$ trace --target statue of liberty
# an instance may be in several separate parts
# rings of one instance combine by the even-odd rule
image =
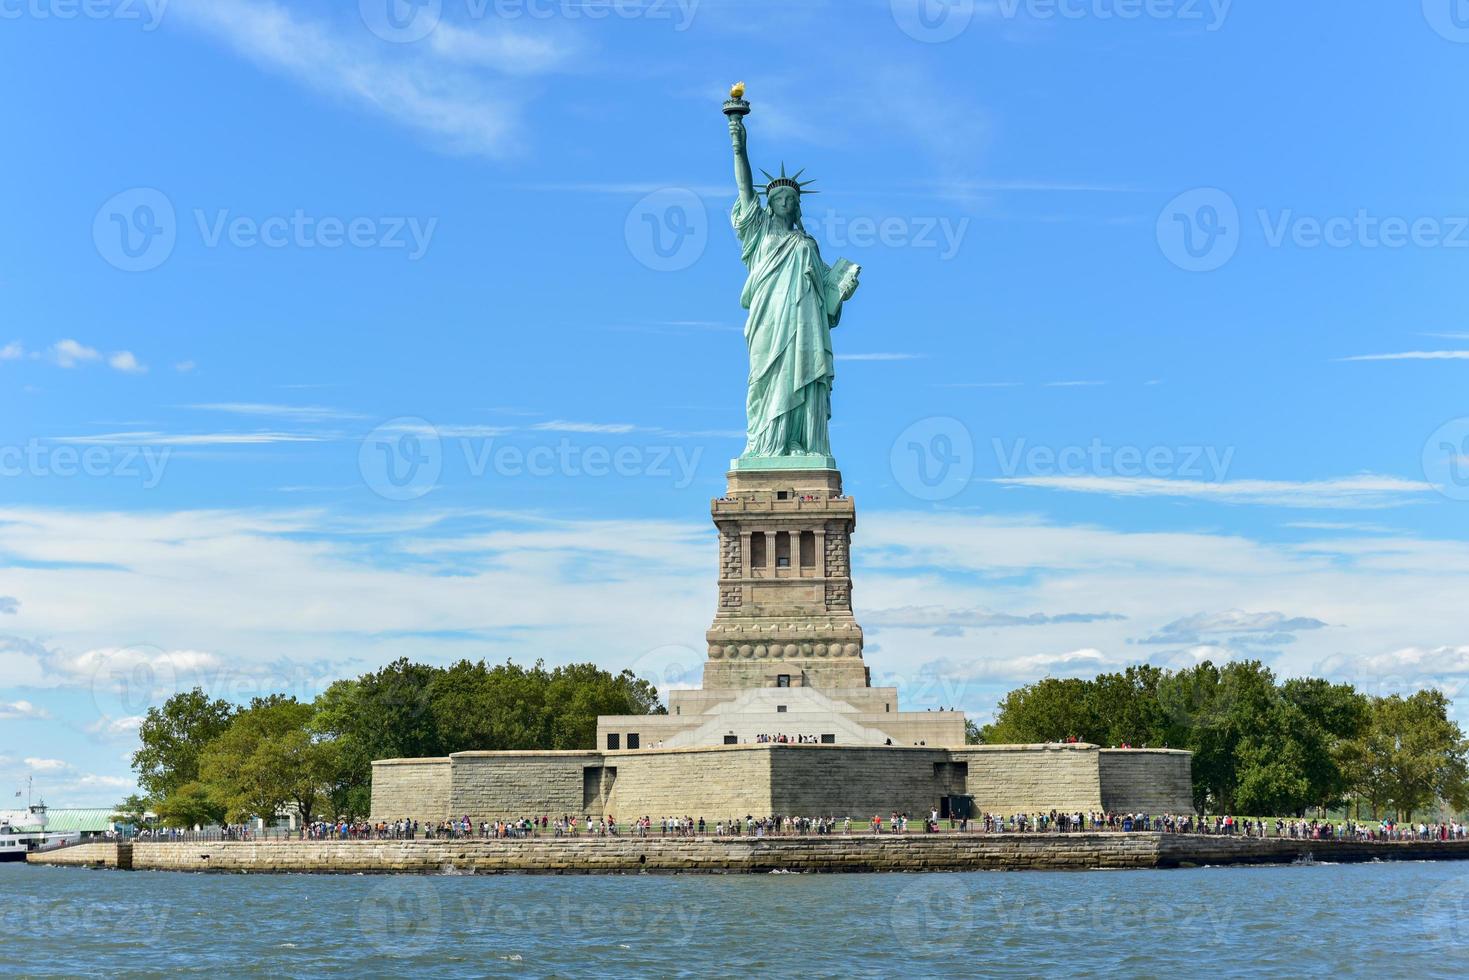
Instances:
[[[741,245],[741,258],[749,271],[741,296],[741,305],[749,311],[744,331],[750,358],[747,397],[747,444],[735,468],[833,468],[828,429],[834,366],[830,332],[840,321],[842,305],[856,291],[860,267],[843,259],[828,267],[820,256],[818,245],[802,226],[800,201],[806,181],[799,181],[800,173],[775,177],[764,171],[766,206],[759,202],[746,150],[746,133],[742,118],[748,111],[741,84],[731,89],[731,100],[725,104],[734,153],[734,172],[739,195],[730,216]]]

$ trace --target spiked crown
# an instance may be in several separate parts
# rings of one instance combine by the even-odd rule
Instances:
[[[773,190],[782,187],[788,187],[794,190],[798,195],[820,193],[817,191],[804,190],[806,186],[814,182],[814,180],[799,181],[800,176],[804,173],[804,168],[789,176],[786,175],[784,164],[782,161],[780,176],[774,176],[761,168],[768,182],[763,192],[767,198]]]

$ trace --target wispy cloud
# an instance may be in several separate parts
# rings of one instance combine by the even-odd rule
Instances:
[[[49,713],[26,700],[20,700],[11,702],[0,702],[0,719],[20,719],[24,718],[37,719],[44,719],[50,717]]]
[[[1194,499],[1229,504],[1246,504],[1304,508],[1378,508],[1402,505],[1421,495],[1435,490],[1431,484],[1394,477],[1367,474],[1359,476],[1310,481],[1237,480],[1221,482],[1141,477],[1099,476],[1044,476],[997,478],[991,482],[1006,485],[1125,497],[1169,497]]]
[[[1384,361],[1413,360],[1469,360],[1469,350],[1439,350],[1437,351],[1414,351],[1348,356],[1336,360],[1347,362]]]
[[[262,0],[173,0],[169,13],[224,43],[261,66],[295,78],[310,87],[433,137],[453,151],[501,157],[517,149],[524,89],[511,83],[512,77],[554,70],[576,53],[570,45],[513,29],[500,18],[483,18],[471,31],[441,21],[424,44],[383,44],[358,25],[356,30],[309,18],[284,5]]]
[[[1252,613],[1236,609],[1217,613],[1200,613],[1172,621],[1153,634],[1138,641],[1143,644],[1160,645],[1195,645],[1203,643],[1252,646],[1256,645],[1277,646],[1294,642],[1296,632],[1322,629],[1328,626],[1327,622],[1311,617],[1289,616],[1277,611]]]
[[[934,629],[946,636],[962,636],[966,628],[999,628],[1081,624],[1122,620],[1127,617],[1114,613],[1009,614],[976,607],[964,608],[952,608],[938,605],[928,605],[875,610],[862,616],[864,624],[875,627],[922,629]]]
[[[88,445],[155,446],[256,445],[278,443],[299,443],[323,441],[325,437],[309,434],[268,431],[223,433],[167,433],[155,431],[122,432],[52,437],[49,441],[61,443]]]
[[[321,405],[290,405],[267,403],[238,402],[189,404],[183,407],[191,409],[249,416],[272,417],[307,422],[316,422],[363,419],[368,416]]]
[[[19,600],[11,596],[0,596],[0,615],[13,615],[18,613],[20,603]]]
[[[23,357],[25,352],[22,344],[18,341],[13,341],[0,348],[0,361],[13,360]]]
[[[553,420],[534,424],[531,428],[537,431],[546,431],[576,433],[603,434],[622,434],[636,431],[639,427],[628,423],[598,423],[557,420]]]
[[[1093,380],[1069,380],[1065,381],[1058,381],[1048,382],[1043,386],[1056,388],[1061,387],[1093,387],[1106,385],[1107,381]]]

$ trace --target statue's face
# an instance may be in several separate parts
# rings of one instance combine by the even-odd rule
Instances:
[[[772,213],[783,222],[792,222],[800,215],[800,210],[797,193],[791,188],[777,188],[770,196],[769,201]]]

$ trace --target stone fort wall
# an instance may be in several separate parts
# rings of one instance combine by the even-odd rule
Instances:
[[[1148,750],[1102,749],[1098,752],[1103,808],[1117,812],[1136,811],[1153,813],[1164,812],[1183,812],[1177,806],[1178,801],[1192,801],[1191,753],[1179,750]]]
[[[977,810],[1001,814],[1058,810],[1181,813],[1192,811],[1191,754],[1176,750],[1108,750],[1089,745],[969,746],[950,748],[768,744],[612,751],[456,753],[447,759],[381,760],[373,763],[371,818],[389,820],[407,817],[429,822],[467,815],[474,821],[540,815],[616,816],[621,823],[639,816],[702,816],[709,820],[774,813],[865,818],[898,810],[916,815],[937,807],[945,795],[971,795]]]

